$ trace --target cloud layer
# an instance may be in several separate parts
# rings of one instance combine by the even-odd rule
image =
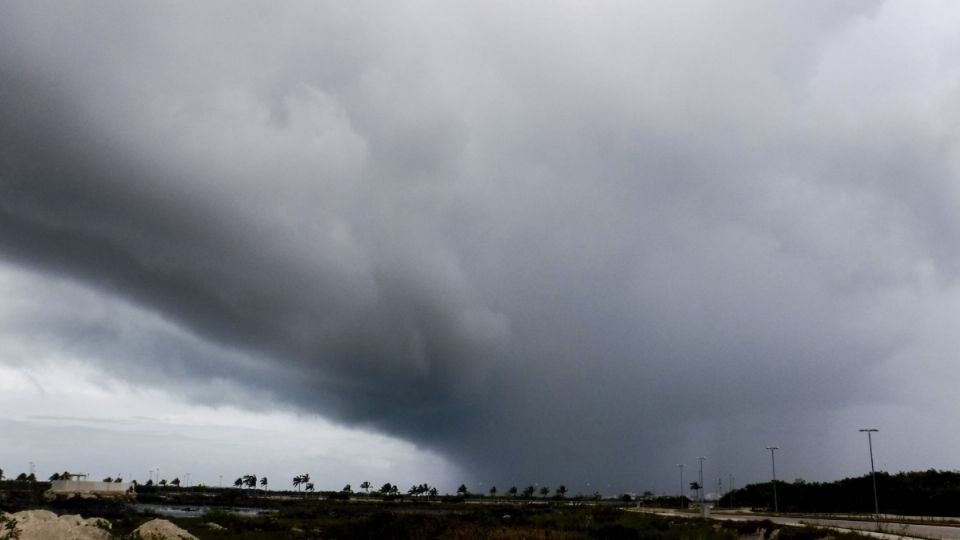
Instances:
[[[293,407],[409,440],[444,454],[477,476],[500,482],[562,482],[625,489],[673,478],[672,465],[706,453],[718,472],[756,471],[754,451],[772,438],[795,449],[796,470],[806,475],[859,474],[828,463],[852,410],[884,410],[891,426],[917,408],[938,415],[943,406],[920,402],[956,378],[947,360],[960,266],[957,170],[958,13],[949,3],[916,10],[903,3],[718,4],[488,5],[408,2],[388,11],[373,3],[348,9],[336,3],[157,5],[98,3],[63,7],[25,1],[0,7],[0,255],[9,263],[88,286],[93,304],[115,297],[137,306],[143,316],[124,340],[122,319],[64,315],[56,297],[14,333],[21,337],[44,329],[55,346],[82,350],[89,361],[137,382],[160,380],[206,402],[237,403],[237,395],[212,391],[218,380],[257,390],[261,406]]]

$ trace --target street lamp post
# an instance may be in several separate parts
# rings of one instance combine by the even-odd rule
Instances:
[[[701,511],[703,511],[703,462],[706,458],[700,455],[697,459],[699,460],[699,480],[698,484],[700,487],[699,500],[701,508]]]
[[[879,519],[879,512],[877,492],[876,479],[874,465],[874,460],[872,450],[872,432],[878,432],[878,429],[874,428],[865,428],[858,431],[862,432],[866,432],[868,436],[868,443],[870,455],[871,470],[875,508],[875,514]]]
[[[680,498],[679,500],[680,508],[683,509],[685,508],[684,491],[684,487],[683,474],[684,464],[676,464],[679,469],[680,477],[680,489],[679,494]]]
[[[772,471],[772,483],[773,491],[774,509],[774,513],[778,513],[778,504],[776,488],[776,480],[775,457],[775,451],[779,449],[780,447],[772,446],[765,448],[770,451],[771,455]]]
[[[734,489],[734,475],[730,473],[729,478],[728,490],[731,496],[730,501],[730,507],[732,508],[735,506],[734,501],[735,496]]]

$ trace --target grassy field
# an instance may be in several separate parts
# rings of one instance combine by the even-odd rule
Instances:
[[[201,516],[168,519],[200,538],[275,539],[500,539],[504,540],[535,539],[571,540],[576,539],[703,539],[769,538],[778,527],[768,522],[717,522],[699,519],[661,517],[624,511],[614,500],[603,503],[559,501],[467,501],[456,498],[432,500],[330,500],[228,490],[201,491],[169,490],[138,495],[138,502],[167,505],[205,506],[212,509]],[[116,537],[123,538],[144,522],[157,516],[138,512],[125,502],[82,499],[38,501],[34,491],[17,493],[8,491],[0,500],[8,512],[30,508],[46,508],[60,514],[80,514],[85,517],[97,516],[110,520]],[[783,528],[776,533],[778,540],[812,540],[828,536],[824,531],[806,528]],[[230,511],[230,507],[261,508],[263,513],[251,516]],[[860,537],[833,533],[831,538]]]

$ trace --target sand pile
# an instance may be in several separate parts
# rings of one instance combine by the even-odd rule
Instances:
[[[10,532],[8,528],[11,519],[16,521],[15,528],[19,535],[10,535],[21,540],[98,540],[112,538],[109,532],[110,523],[102,519],[92,518],[84,519],[78,515],[70,515],[58,516],[52,512],[44,510],[29,510],[11,514],[0,514],[0,539]]]
[[[169,521],[161,519],[154,519],[143,524],[134,531],[134,537],[144,540],[198,540],[197,538],[185,530],[175,525]]]
[[[28,510],[12,514],[0,513],[0,538],[16,538],[20,540],[109,540],[111,525],[107,520],[96,518],[83,519],[80,515],[64,515],[58,517],[55,513],[44,510]],[[144,540],[198,540],[195,536],[166,520],[155,519],[145,523],[133,532],[133,538]]]

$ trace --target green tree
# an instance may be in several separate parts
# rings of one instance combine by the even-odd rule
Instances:
[[[113,482],[113,478],[108,476],[101,481],[107,483],[111,483]]]
[[[297,475],[293,478],[292,483],[292,485],[297,488],[298,493],[299,492],[302,484],[303,484],[303,475]]]
[[[165,487],[168,483],[166,479],[161,479],[159,483],[160,486],[164,486]]]
[[[352,491],[352,487],[350,484],[346,484],[342,490],[341,491],[341,492],[349,494],[352,494],[353,490]]]
[[[469,491],[465,484],[461,484],[458,488],[457,490],[457,494],[465,497],[469,495]]]
[[[243,477],[239,477],[234,481],[233,485],[237,488],[241,488],[244,484]]]
[[[388,495],[392,493],[394,487],[391,483],[387,482],[379,490],[382,495]]]
[[[178,487],[180,487],[181,482],[179,478],[177,477],[176,477],[169,483],[172,485]]]
[[[542,498],[546,498],[550,491],[548,487],[546,486],[542,486],[539,491],[540,494]]]
[[[567,492],[567,489],[565,485],[560,485],[556,490],[556,494],[560,499],[564,498]]]
[[[372,487],[370,482],[368,481],[363,481],[360,485],[361,489],[364,489],[365,493],[369,496],[369,489]]]
[[[4,477],[4,472],[2,468],[0,468],[0,481],[2,481]]]
[[[263,489],[266,490],[268,486],[268,478],[265,476],[260,479],[260,484]]]
[[[489,488],[489,493],[490,497],[495,498],[497,494],[497,490],[496,486],[491,486],[490,490]]]
[[[518,493],[518,489],[516,486],[512,486],[508,491],[508,495],[511,497],[516,497]]]
[[[523,497],[528,499],[532,498],[535,492],[535,487],[531,485],[528,485],[523,491]]]
[[[16,478],[17,481],[27,481],[28,479],[28,475],[27,477],[26,473],[20,473]]]
[[[305,485],[305,491],[310,492],[314,492],[314,484],[310,482],[306,482]]]
[[[60,474],[56,472],[49,477],[50,482],[51,481],[56,481],[60,480]]]

